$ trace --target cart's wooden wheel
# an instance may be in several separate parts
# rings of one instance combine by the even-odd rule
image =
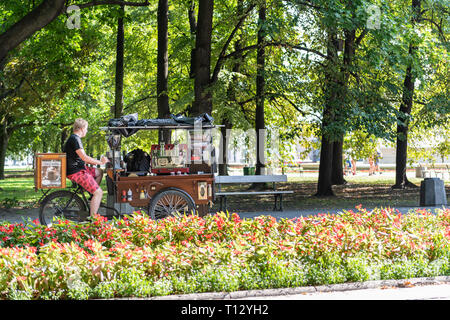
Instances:
[[[190,196],[184,192],[180,190],[176,189],[168,189],[157,194],[151,201],[149,207],[149,213],[152,219],[161,219],[165,218],[169,216],[188,214],[192,214],[195,210],[195,206],[194,202]]]

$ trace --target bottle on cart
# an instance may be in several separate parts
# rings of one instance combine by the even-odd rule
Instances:
[[[130,189],[128,189],[127,196],[127,201],[132,201],[132,190]]]
[[[122,202],[126,202],[127,200],[127,195],[125,190],[122,190],[122,193],[121,198]]]
[[[142,188],[140,192],[139,198],[142,199],[146,199],[146,194],[144,190],[144,188]]]

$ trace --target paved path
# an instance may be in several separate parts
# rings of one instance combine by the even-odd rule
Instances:
[[[259,290],[253,290],[230,292],[215,292],[165,296],[149,298],[149,300],[374,300],[450,300],[450,276],[437,276],[439,277],[405,279],[401,280],[384,280],[348,283],[329,285]]]
[[[272,295],[272,296],[244,298],[241,300],[324,300],[450,300],[450,283],[423,286],[403,287],[384,287],[369,289],[338,291],[309,293],[286,295]]]
[[[4,221],[7,221],[11,223],[19,223],[24,221],[22,220],[27,220],[28,218],[32,220],[38,219],[38,215],[39,209],[10,209],[0,208],[0,223]]]

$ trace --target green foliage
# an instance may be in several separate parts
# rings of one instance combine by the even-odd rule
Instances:
[[[444,163],[450,155],[450,132],[447,127],[427,129],[423,127],[414,127],[410,136],[409,137],[408,153],[410,162],[424,162],[424,161],[433,163],[440,162]]]
[[[12,197],[14,198],[5,198],[1,200],[0,205],[0,206],[8,209],[9,208],[16,207],[19,202],[18,201],[16,197]]]
[[[399,106],[402,100],[405,71],[410,61],[417,80],[412,113],[409,118],[411,136],[420,136],[429,129],[448,127],[450,111],[448,65],[448,11],[444,0],[422,1],[422,19],[412,25],[411,1],[384,2],[369,0],[347,1],[337,0],[315,2],[267,0],[267,18],[262,26],[258,21],[258,1],[215,1],[213,22],[211,70],[219,70],[216,81],[210,87],[213,97],[213,116],[219,124],[226,116],[235,128],[246,129],[254,127],[256,84],[256,38],[259,27],[264,30],[266,39],[265,96],[266,128],[278,128],[283,144],[299,138],[307,150],[317,146],[317,139],[324,130],[336,139],[353,131],[366,133],[372,137],[395,141]],[[81,28],[69,30],[65,24],[67,16],[62,15],[28,39],[17,49],[11,52],[0,74],[0,91],[17,87],[25,75],[25,80],[17,93],[0,101],[0,125],[7,119],[12,134],[8,146],[8,155],[21,156],[38,151],[59,151],[62,130],[70,130],[70,125],[76,117],[86,118],[91,125],[85,144],[94,157],[106,151],[104,135],[98,129],[112,117],[111,107],[114,103],[114,87],[117,20],[120,14],[119,6],[95,6],[81,11]],[[156,89],[157,21],[157,3],[153,2],[147,7],[125,7],[125,48],[124,113],[138,113],[140,118],[157,117]],[[191,52],[195,45],[195,35],[191,33],[188,17],[189,2],[169,3],[169,56],[168,93],[172,113],[188,113],[194,98],[193,89],[194,79],[190,78]],[[33,3],[13,0],[0,3],[0,33],[10,27],[32,9]],[[355,51],[349,64],[344,60],[345,50],[339,50],[332,56],[327,50],[327,35],[333,33],[342,43],[353,30],[355,34]],[[322,115],[330,90],[335,93],[333,124],[322,126]],[[124,147],[130,149],[137,147],[146,148],[157,140],[156,135],[128,138]],[[372,17],[369,8],[374,5],[380,9],[379,28],[368,28],[368,22]],[[408,51],[410,42],[418,49],[412,57]],[[435,147],[441,155],[446,149],[446,144]],[[241,26],[231,36],[239,21]],[[238,3],[243,4],[240,13]]]
[[[372,156],[376,153],[377,149],[377,138],[373,135],[369,135],[368,133],[358,130],[356,130],[345,136],[343,145],[344,153],[351,159],[357,160],[360,159],[366,159]]]

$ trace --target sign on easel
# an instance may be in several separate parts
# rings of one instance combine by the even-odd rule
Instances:
[[[66,153],[36,153],[35,156],[35,166],[34,170],[35,184],[35,189],[66,188]]]

